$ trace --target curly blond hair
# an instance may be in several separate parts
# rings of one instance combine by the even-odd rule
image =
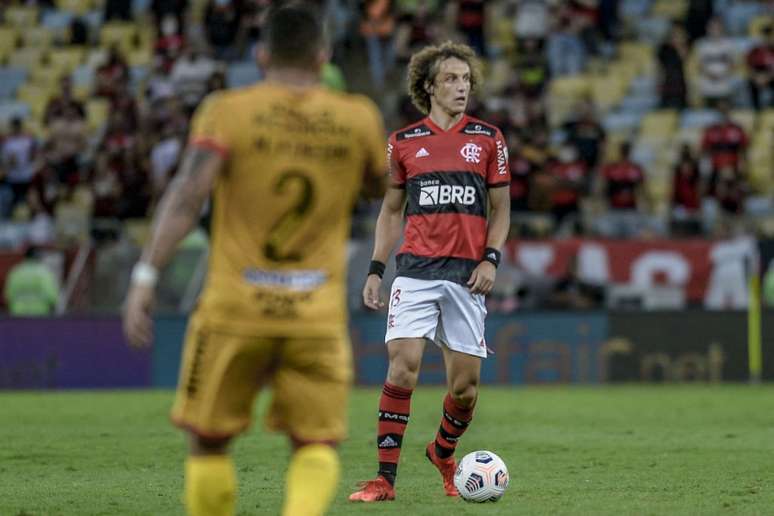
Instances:
[[[480,66],[474,50],[468,45],[448,41],[439,45],[426,47],[412,56],[408,66],[408,92],[414,106],[421,112],[427,115],[430,111],[431,101],[428,86],[433,83],[438,72],[441,62],[450,58],[456,58],[467,63],[470,69],[471,93],[475,91],[482,81]]]

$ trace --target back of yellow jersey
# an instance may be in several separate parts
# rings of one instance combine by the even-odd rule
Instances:
[[[383,123],[375,105],[365,97],[335,93],[319,88],[295,90],[277,84],[263,83],[253,87],[213,94],[200,107],[193,120],[190,143],[215,149],[226,157],[226,166],[217,179],[214,195],[212,237],[208,278],[196,314],[209,324],[234,332],[266,335],[313,336],[339,335],[346,327],[346,246],[350,230],[352,208],[361,189],[364,174],[382,175],[385,168]]]

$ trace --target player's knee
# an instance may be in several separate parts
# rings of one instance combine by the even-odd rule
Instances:
[[[420,364],[396,358],[390,362],[387,381],[391,384],[402,388],[413,389],[416,385],[418,379]]]
[[[475,405],[478,395],[478,386],[476,383],[466,382],[454,382],[450,394],[455,403],[459,406],[467,408],[473,407]]]

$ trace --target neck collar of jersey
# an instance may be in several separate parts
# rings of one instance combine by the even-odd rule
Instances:
[[[425,118],[425,122],[434,132],[439,133],[448,133],[455,132],[463,127],[466,123],[468,118],[467,114],[463,114],[459,121],[447,130],[443,129],[433,122],[429,115]]]

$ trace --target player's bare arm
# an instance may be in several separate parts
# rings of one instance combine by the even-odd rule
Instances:
[[[157,272],[169,262],[181,240],[193,229],[198,222],[203,205],[209,196],[224,159],[220,153],[203,147],[191,146],[186,149],[180,169],[159,203],[152,226],[151,235],[133,275],[133,280],[126,299],[124,318],[124,331],[130,345],[136,347],[148,346],[153,339],[151,312],[154,299],[154,289]]]
[[[499,250],[504,246],[510,228],[510,188],[502,187],[488,189],[488,194],[490,205],[486,247]],[[486,295],[493,289],[496,272],[496,268],[494,264],[484,260],[474,270],[468,283],[471,293]]]
[[[390,187],[385,194],[375,228],[375,241],[372,259],[385,264],[401,236],[403,225],[403,216],[406,199],[406,190],[402,188]],[[377,310],[385,305],[380,297],[381,276],[377,274],[369,274],[367,278],[363,293],[364,304],[370,309]]]

